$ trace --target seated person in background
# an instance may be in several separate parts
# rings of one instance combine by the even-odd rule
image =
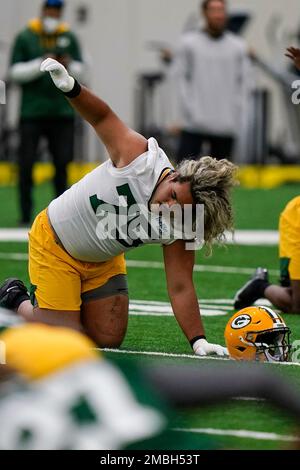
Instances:
[[[265,298],[282,311],[288,313],[300,313],[300,196],[290,201],[280,216],[280,222],[279,226],[280,238],[279,252],[280,260],[280,280],[281,286],[269,284],[267,269],[258,268],[255,273],[252,279],[243,286],[236,294],[234,308],[241,309],[250,306],[258,299]]]

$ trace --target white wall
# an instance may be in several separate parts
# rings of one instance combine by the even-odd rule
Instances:
[[[89,23],[77,29],[88,58],[92,66],[91,75],[91,84],[94,90],[110,103],[128,124],[133,124],[134,105],[133,98],[136,74],[142,70],[151,70],[159,68],[158,55],[146,47],[150,40],[160,40],[174,46],[190,13],[198,11],[199,0],[69,0],[66,12],[66,18],[74,27],[75,23],[75,9],[81,5],[86,5],[90,8]],[[272,51],[266,39],[266,28],[273,15],[278,15],[287,30],[295,30],[300,23],[299,0],[230,0],[230,7],[244,7],[253,12],[253,20],[246,33],[247,42],[266,59],[273,60]],[[9,47],[15,34],[23,27],[27,20],[37,14],[42,0],[0,0],[0,79],[4,76],[8,59]],[[275,136],[282,125],[280,102],[274,99],[274,118],[272,131]],[[99,148],[92,136],[89,157],[94,159],[98,156]],[[259,79],[261,83],[265,83],[276,92],[273,85],[261,75]]]

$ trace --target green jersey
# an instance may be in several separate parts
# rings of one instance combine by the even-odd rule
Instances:
[[[0,450],[163,450],[182,450],[212,448],[212,444],[208,438],[201,436],[196,439],[193,435],[172,431],[174,424],[173,413],[147,381],[139,368],[131,360],[113,363],[101,360],[82,362],[50,375],[42,380],[31,382],[27,388],[16,387],[15,391],[9,388],[3,396],[0,386],[0,416],[1,428],[6,431],[0,433]]]
[[[11,66],[20,63],[28,62],[48,55],[63,56],[68,56],[74,61],[82,61],[81,53],[79,44],[75,35],[71,32],[66,24],[61,23],[55,34],[48,34],[44,33],[41,20],[35,19],[30,21],[28,25],[17,37],[14,44],[11,57]],[[73,117],[74,112],[62,93],[54,87],[51,78],[49,74],[41,74],[38,78],[22,85],[21,118],[29,119],[32,118],[42,118]]]

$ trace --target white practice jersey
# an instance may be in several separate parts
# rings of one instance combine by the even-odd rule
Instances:
[[[162,226],[157,216],[157,225],[162,233],[161,240],[156,237],[141,237],[136,205],[142,205],[147,208],[157,184],[166,169],[174,168],[164,152],[153,137],[148,140],[148,151],[141,155],[126,167],[119,169],[109,160],[102,164],[50,204],[48,212],[52,226],[67,252],[76,259],[88,262],[103,262],[143,244],[150,243],[157,243],[170,244],[175,240],[165,237],[163,232],[169,233],[168,228]]]

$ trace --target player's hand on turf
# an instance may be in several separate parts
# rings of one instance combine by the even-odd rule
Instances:
[[[70,76],[68,72],[64,66],[56,60],[51,58],[47,58],[41,65],[40,72],[49,72],[54,83],[57,88],[64,92],[70,92],[74,87],[75,82],[74,78]]]
[[[201,356],[215,355],[220,356],[229,356],[227,348],[223,347],[220,345],[208,343],[206,339],[199,339],[194,343],[193,348],[196,355]]]
[[[298,48],[290,47],[286,49],[287,51],[285,54],[285,56],[291,59],[294,63],[296,67],[300,70],[300,49]]]

